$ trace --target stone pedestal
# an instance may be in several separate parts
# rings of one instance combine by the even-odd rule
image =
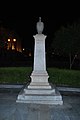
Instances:
[[[38,34],[34,36],[33,36],[35,40],[34,56],[34,62],[33,71],[31,75],[31,82],[29,86],[28,87],[28,88],[33,89],[51,89],[51,87],[48,82],[48,78],[49,78],[48,74],[46,70],[46,63],[45,48],[45,40],[46,36],[42,34]]]
[[[26,103],[30,103],[45,104],[50,104],[59,105],[57,104],[61,105],[63,104],[62,97],[59,92],[56,88],[56,87],[50,85],[48,81],[49,76],[46,70],[46,63],[45,48],[45,42],[46,36],[43,34],[35,34],[37,35],[33,36],[35,40],[34,55],[34,64],[32,73],[30,77],[31,77],[31,83],[27,86],[26,84],[26,86],[19,94],[17,98],[16,102]]]

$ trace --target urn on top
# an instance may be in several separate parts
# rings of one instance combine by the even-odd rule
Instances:
[[[41,20],[41,17],[39,17],[39,22],[37,22],[36,26],[38,34],[42,34],[44,28],[44,24]]]

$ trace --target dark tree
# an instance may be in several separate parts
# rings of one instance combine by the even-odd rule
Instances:
[[[67,27],[62,26],[59,30],[55,32],[55,34],[52,44],[52,48],[53,48],[55,53],[62,54],[64,54],[69,55],[70,65],[70,69],[71,69],[75,59],[80,52],[80,24],[77,24],[75,23],[71,25],[67,25]]]
[[[6,29],[2,27],[0,27],[0,48],[5,48],[6,46],[7,41],[8,37],[8,34]]]

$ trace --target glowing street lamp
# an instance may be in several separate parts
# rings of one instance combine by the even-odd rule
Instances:
[[[10,39],[8,39],[8,42],[10,42]]]
[[[13,39],[14,42],[16,42],[16,39]]]

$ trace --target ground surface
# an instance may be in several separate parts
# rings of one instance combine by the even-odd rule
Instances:
[[[45,105],[33,104],[17,103],[16,104],[16,99],[18,94],[20,90],[21,89],[0,89],[0,120],[80,120],[80,93],[72,92],[67,92],[61,91],[62,96],[63,98],[64,104],[60,106],[61,105],[55,105],[57,106],[51,105]]]

